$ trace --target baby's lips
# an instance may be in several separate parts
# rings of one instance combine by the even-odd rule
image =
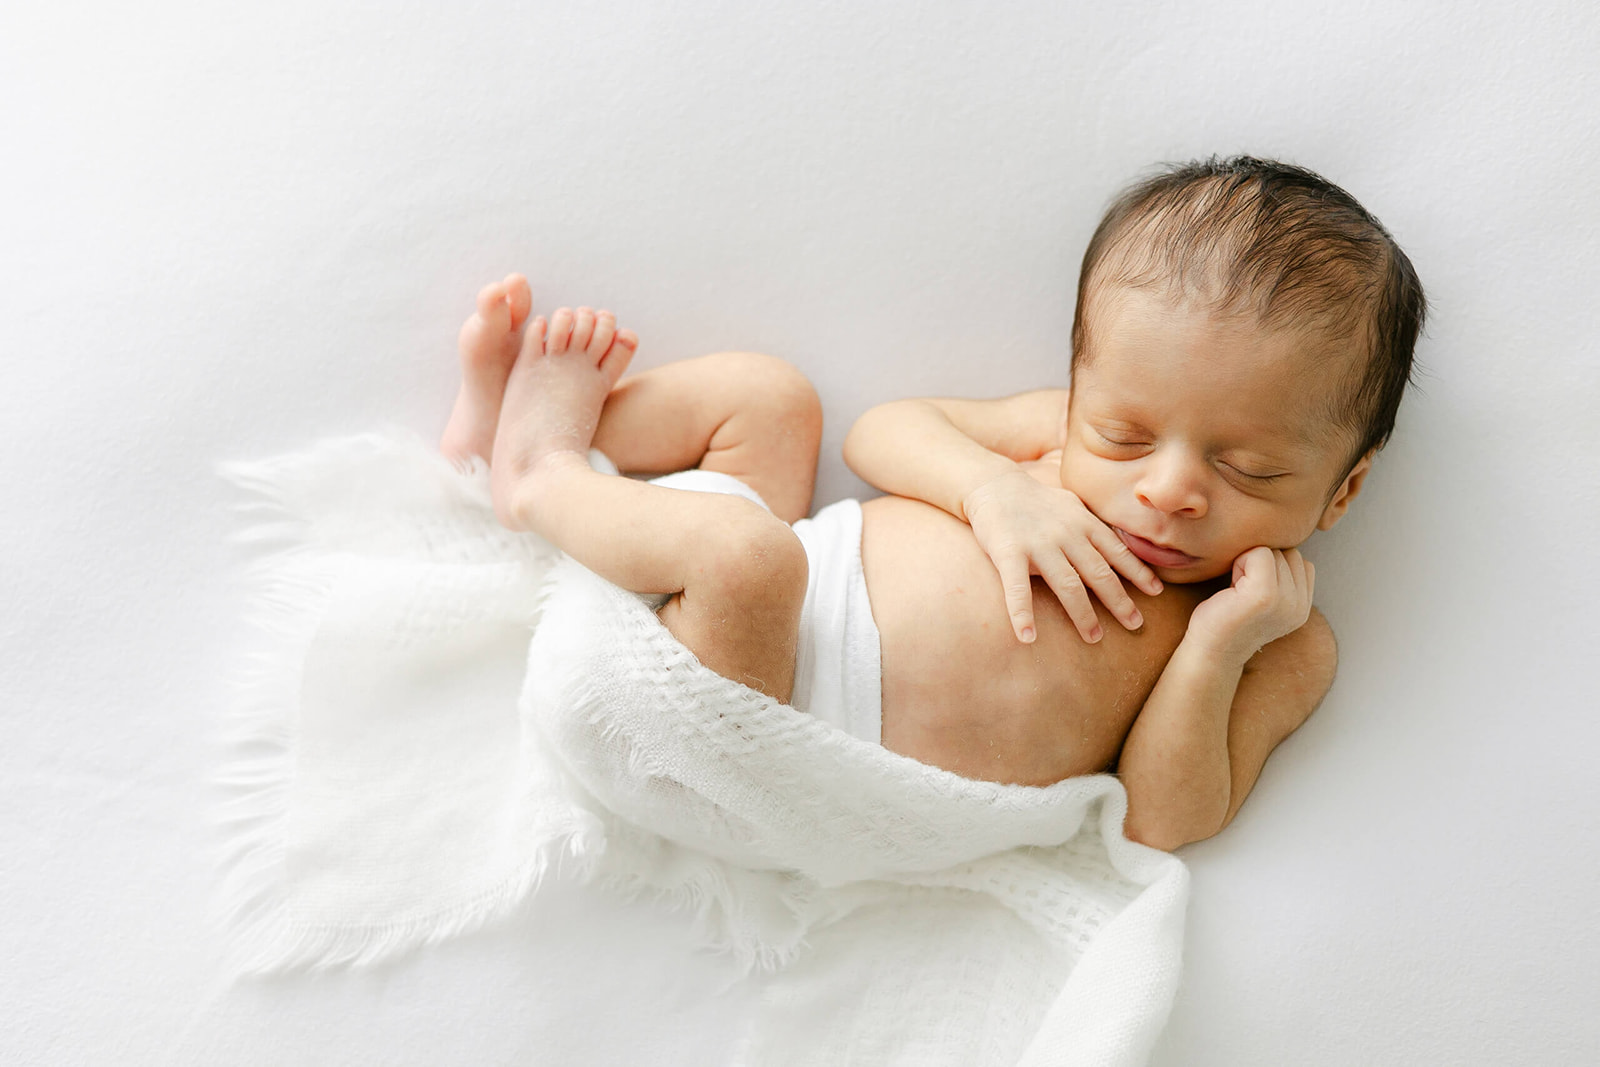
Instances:
[[[1151,567],[1175,567],[1186,566],[1195,562],[1196,558],[1177,550],[1158,545],[1143,538],[1132,534],[1118,527],[1112,528],[1124,544],[1135,556]]]

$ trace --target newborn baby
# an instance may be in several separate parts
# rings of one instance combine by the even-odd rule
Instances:
[[[818,566],[863,586],[853,627],[877,636],[871,722],[840,724],[896,752],[971,778],[1034,785],[1114,769],[1128,790],[1127,836],[1165,850],[1215,834],[1234,817],[1270,752],[1312,712],[1331,684],[1337,656],[1331,630],[1311,605],[1315,572],[1295,546],[1344,516],[1392,428],[1426,305],[1411,263],[1375,218],[1341,190],[1304,169],[1243,157],[1181,166],[1131,187],[1112,204],[1083,257],[1072,337],[1072,385],[995,400],[906,400],[871,409],[848,434],[845,462],[886,497],[838,503],[808,520],[822,423],[816,393],[794,367],[768,356],[725,352],[622,377],[639,341],[607,312],[582,307],[528,320],[532,294],[520,275],[484,289],[461,335],[463,386],[441,446],[447,457],[489,459],[495,514],[509,528],[535,531],[599,575],[636,593],[662,594],[661,622],[708,667],[786,703],[812,684],[803,620],[845,613],[853,590],[818,592]],[[726,483],[621,478],[594,470],[586,455],[593,446],[627,472],[684,471]],[[843,567],[829,557],[825,537],[849,541]]]

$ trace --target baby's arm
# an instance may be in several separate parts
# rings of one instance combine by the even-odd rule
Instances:
[[[874,407],[857,420],[844,442],[844,460],[852,471],[879,490],[932,503],[965,522],[964,500],[973,490],[1003,474],[1021,471],[1020,462],[1037,459],[1062,444],[1068,391],[1051,388],[993,400],[937,398],[899,400]]]
[[[1118,578],[1119,571],[1152,596],[1162,588],[1155,574],[1069,490],[1045,485],[1020,466],[1062,446],[1065,439],[1067,390],[1042,390],[995,400],[928,399],[899,401],[873,408],[859,419],[844,442],[845,462],[862,478],[885,492],[929,502],[968,524],[999,573],[1014,633],[1023,643],[1034,640],[1031,574],[1040,574],[1055,593],[1084,640],[1096,643],[1103,635],[1087,592],[1091,589],[1124,626],[1136,630],[1144,621]]]
[[[1212,836],[1229,824],[1253,787],[1269,754],[1313,712],[1331,686],[1338,656],[1333,634],[1324,617],[1309,605],[1315,570],[1294,549],[1284,553],[1258,547],[1240,558],[1233,586],[1202,604],[1128,735],[1116,770],[1128,793],[1127,837],[1166,850]]]

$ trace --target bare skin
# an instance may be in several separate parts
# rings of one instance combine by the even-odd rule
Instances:
[[[531,291],[525,278],[513,273],[502,281],[485,286],[477,296],[477,311],[462,325],[458,340],[463,380],[440,446],[444,456],[461,462],[472,456],[490,459],[506,383],[519,351],[522,332],[531,308]]]
[[[608,312],[565,309],[527,324],[526,281],[516,275],[485,290],[461,335],[463,388],[440,447],[452,458],[490,458],[496,514],[511,529],[534,529],[596,572],[627,589],[671,594],[659,617],[706,666],[783,701],[791,691],[807,561],[788,524],[808,514],[822,420],[813,390],[781,361],[746,353],[720,353],[620,378],[638,343]],[[889,496],[863,503],[863,567],[883,655],[883,743],[888,749],[971,778],[1034,785],[1116,768],[1130,785],[1130,835],[1167,849],[1215,832],[1233,818],[1271,749],[1307,715],[1331,682],[1331,638],[1321,620],[1252,654],[1196,648],[1177,656],[1195,610],[1228,581],[1165,586],[1146,571],[1135,579],[1157,595],[1132,587],[1075,602],[1036,575],[1024,641],[1012,594],[996,582],[995,561],[961,517],[921,500]],[[593,443],[627,471],[655,473],[697,466],[738,476],[772,505],[775,515],[739,498],[669,489],[594,473],[582,456]],[[1044,487],[1061,491],[1062,450],[1028,447],[1005,461]],[[1166,751],[1173,744],[1224,751],[1221,776],[1208,767],[1198,776]],[[1136,769],[1122,754],[1144,713],[1147,720]],[[1033,420],[1036,440],[1058,439],[1059,425]]]
[[[520,332],[505,310],[528,306],[525,280],[516,275],[480,294],[478,313],[461,330],[462,394],[440,446],[452,460],[484,455],[484,442],[490,442],[491,490],[498,519],[510,529],[533,530],[601,576],[633,592],[670,594],[659,614],[665,626],[709,668],[784,701],[792,690],[799,619],[808,572],[803,548],[786,521],[742,498],[672,489],[594,472],[585,455],[595,441],[618,440],[619,418],[637,426],[648,451],[617,446],[612,455],[631,469],[673,464],[693,453],[702,467],[739,475],[752,451],[717,439],[735,413],[663,410],[678,393],[670,379],[703,376],[708,365],[691,360],[639,376],[627,399],[607,405],[638,344],[608,311],[559,309],[548,321],[538,316]],[[794,448],[791,428],[784,418],[756,418],[749,431],[759,438],[755,459],[768,465],[755,486],[787,476],[791,454],[804,458],[805,507],[809,508],[821,414],[814,434]],[[687,433],[653,435],[644,428],[675,416]],[[612,425],[600,434],[602,408],[613,409]],[[506,352],[515,358],[502,380]]]
[[[863,504],[863,566],[883,654],[883,743],[888,749],[971,778],[1039,785],[1111,767],[1129,727],[1178,641],[1199,595],[1184,590],[1162,598],[1140,597],[1147,624],[1138,634],[1111,625],[1112,638],[1095,649],[1080,640],[1057,601],[1045,594],[1034,598],[1039,637],[1032,645],[1019,645],[1005,623],[1005,605],[990,562],[966,524],[923,502],[890,495]],[[493,455],[498,476],[512,466],[537,467],[537,456],[584,451],[603,424],[609,454],[651,471],[699,465],[706,455],[649,455],[617,446],[644,433],[658,411],[623,410],[625,391],[589,426],[585,420],[599,390],[612,380],[588,354],[608,338],[598,325],[572,367],[556,360],[583,338],[576,325],[593,313],[556,314],[557,327],[547,329],[540,318],[531,323],[527,351],[536,352],[541,334],[548,353],[528,357],[512,391],[506,388],[519,349],[513,342],[531,307],[526,282],[516,275],[481,292],[478,311],[461,330],[462,391],[442,446],[448,456]],[[1058,453],[1025,465],[1031,475],[1049,485],[1059,465]],[[504,478],[496,483],[497,500],[520,491]],[[651,373],[682,377],[686,364],[670,364]],[[588,379],[589,392],[572,397],[573,379]],[[662,610],[670,628],[682,606]],[[631,340],[632,334],[611,327],[613,338]]]
[[[1008,622],[1005,600],[992,563],[967,524],[922,501],[890,495],[863,503],[863,568],[882,643],[884,747],[970,778],[1044,786],[1064,778],[1113,769],[1124,740],[1186,628],[1190,614],[1211,588],[1173,585],[1154,598],[1135,590],[1131,594],[1144,618],[1141,630],[1124,630],[1098,601],[1093,604],[1105,635],[1096,645],[1085,642],[1042,578],[1034,577],[1034,641],[1019,643]],[[1022,464],[1030,475],[1049,485],[1060,463],[1057,455]]]
[[[1310,715],[1332,682],[1337,652],[1327,622],[1311,607],[1315,570],[1296,547],[1315,530],[1334,526],[1360,491],[1371,463],[1370,453],[1350,464],[1350,430],[1325,414],[1361,348],[1348,337],[1289,327],[1270,328],[1170,293],[1123,291],[1097,296],[1096,347],[1074,370],[1074,390],[1042,390],[996,400],[931,399],[890,402],[863,414],[845,441],[845,461],[880,490],[928,502],[968,528],[990,563],[987,575],[974,559],[970,575],[999,582],[1018,648],[993,639],[984,654],[1009,668],[1047,701],[1006,727],[1028,729],[1026,747],[1037,753],[1072,725],[1072,714],[1051,703],[1067,697],[1042,686],[1024,649],[1045,637],[1046,619],[1035,634],[1036,612],[1063,610],[1085,645],[1103,644],[1106,658],[1084,657],[1085,649],[1056,641],[1043,657],[1073,663],[1090,686],[1100,666],[1119,673],[1126,690],[1144,697],[1136,713],[1117,704],[1118,685],[1106,684],[1092,708],[1119,708],[1099,724],[1112,738],[1124,733],[1114,769],[1128,791],[1127,835],[1165,849],[1212,835],[1232,821],[1272,750]],[[926,739],[935,761],[979,744],[975,721],[958,721],[948,735],[960,740]],[[1157,663],[1122,660],[1115,648],[1140,627],[1153,637],[1141,646]],[[936,671],[950,661],[936,649],[916,669]],[[979,686],[966,700],[978,706],[992,690]],[[1078,735],[1087,746],[1099,735],[1090,727]]]

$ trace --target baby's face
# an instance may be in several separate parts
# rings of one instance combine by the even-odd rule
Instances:
[[[1306,353],[1317,342],[1295,332],[1265,332],[1253,324],[1229,321],[1142,291],[1122,288],[1101,296],[1093,313],[1093,356],[1075,370],[1060,479],[1167,582],[1197,582],[1229,573],[1235,558],[1254,547],[1289,548],[1337,521],[1359,489],[1369,462],[1364,458],[1329,497],[1353,441],[1331,425],[1323,411],[1347,364],[1344,354],[1324,359]]]

